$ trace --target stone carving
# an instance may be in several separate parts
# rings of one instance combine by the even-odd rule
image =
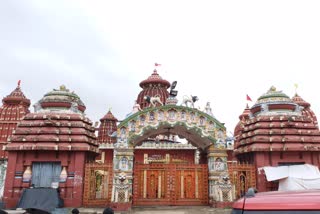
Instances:
[[[137,100],[135,100],[135,103],[133,107],[132,114],[133,114],[137,112],[141,111],[140,103],[139,105],[137,102]]]
[[[108,133],[108,136],[111,137],[117,137],[117,131],[115,131],[111,133],[111,129]]]
[[[119,169],[125,171],[129,170],[128,169],[128,158],[126,157],[122,157],[119,164]]]
[[[206,113],[211,116],[213,116],[212,109],[210,105],[210,101],[209,103],[208,101],[205,107],[205,113]]]
[[[34,112],[40,112],[42,109],[41,104],[38,102],[33,105],[34,109]]]
[[[191,95],[190,97],[185,95],[183,98],[182,104],[180,105],[185,105],[187,107],[191,107],[194,108],[194,103],[199,100],[197,96],[193,96]],[[190,102],[190,106],[189,105]]]
[[[158,102],[161,106],[162,105],[164,104],[162,103],[160,98],[162,98],[158,95],[152,97],[150,96],[145,96],[144,99],[150,104],[149,107],[156,107],[156,105]]]
[[[265,113],[269,111],[269,108],[267,104],[262,104],[261,107],[261,113]]]
[[[3,196],[4,186],[6,174],[7,168],[7,161],[0,161],[0,198],[4,197]]]
[[[297,105],[296,106],[294,112],[299,113],[297,114],[301,114],[301,113],[304,108],[303,106]]]
[[[79,103],[73,102],[71,104],[70,111],[74,112],[75,113],[79,113],[78,104]]]
[[[128,177],[126,176],[126,173],[122,172],[118,175],[118,178],[121,183],[125,183],[124,181],[126,181],[126,177]],[[126,183],[128,183],[126,182]]]
[[[223,160],[219,157],[218,158],[217,157],[213,163],[213,165],[212,169],[215,171],[222,171],[226,170],[226,165]]]

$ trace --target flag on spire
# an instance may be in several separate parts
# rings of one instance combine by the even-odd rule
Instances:
[[[252,100],[247,93],[246,98],[247,101],[252,101]]]
[[[297,93],[298,84],[296,83],[294,85],[296,95]]]
[[[161,64],[157,63],[155,63],[156,68],[157,66],[161,66]]]

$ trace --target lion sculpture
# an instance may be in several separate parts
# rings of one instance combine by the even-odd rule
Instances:
[[[193,96],[191,95],[190,97],[185,95],[184,97],[183,95],[183,100],[181,105],[185,105],[187,107],[191,107],[187,104],[191,103],[190,104],[192,108],[194,108],[194,104],[197,100],[198,102],[198,98],[197,96]]]
[[[156,105],[158,102],[161,106],[162,105],[164,104],[162,103],[160,98],[162,98],[158,95],[152,97],[150,96],[144,96],[144,99],[150,104],[149,107],[156,107]]]

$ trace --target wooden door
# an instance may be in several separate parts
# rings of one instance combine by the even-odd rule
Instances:
[[[83,203],[85,207],[105,206],[111,202],[112,185],[113,175],[113,164],[86,164],[84,186]]]
[[[136,205],[204,205],[208,204],[208,180],[207,165],[190,165],[168,164],[136,164],[134,172],[134,185],[133,204]]]

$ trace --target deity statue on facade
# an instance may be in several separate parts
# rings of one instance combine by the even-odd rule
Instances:
[[[211,116],[213,116],[212,109],[210,105],[210,101],[209,103],[208,101],[205,107],[205,113],[206,113]]]
[[[132,114],[133,114],[142,110],[140,106],[141,105],[137,103],[137,100],[135,100],[135,103],[133,107]]]
[[[217,171],[221,171],[225,170],[225,163],[223,163],[223,161],[219,156],[214,162],[214,164],[213,169]]]

